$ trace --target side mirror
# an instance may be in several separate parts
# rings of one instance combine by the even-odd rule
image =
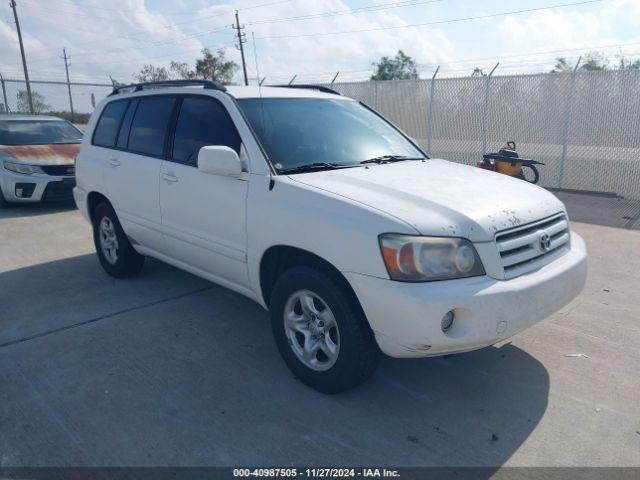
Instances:
[[[239,177],[242,173],[241,161],[236,151],[226,146],[205,146],[200,149],[198,154],[197,161],[198,169],[204,173],[222,176]]]

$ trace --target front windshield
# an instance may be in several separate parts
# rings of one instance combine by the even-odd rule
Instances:
[[[373,158],[386,156],[423,157],[424,155],[393,127],[380,117],[355,101],[339,99],[281,98],[251,99],[238,99],[239,104],[257,135],[269,158],[280,171],[315,163],[325,163],[335,165],[354,165]]]
[[[62,120],[0,120],[0,145],[36,145],[59,144],[80,143],[82,139],[82,133],[69,122]]]

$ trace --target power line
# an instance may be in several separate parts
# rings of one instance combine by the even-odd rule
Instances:
[[[132,47],[130,46],[116,49],[96,52],[92,51],[76,54],[75,57],[93,56],[97,53],[103,54],[116,53],[124,51],[131,51]],[[230,30],[228,26],[223,27],[191,35],[184,35],[183,40],[203,37],[215,33],[217,33]],[[165,40],[141,44],[146,48],[151,48],[159,46],[171,45],[176,44],[176,39],[171,39],[169,40]],[[31,61],[32,62],[43,62],[50,61],[50,57],[41,57]],[[136,44],[137,48],[142,45]]]
[[[152,59],[165,58],[175,56],[181,53],[194,51],[198,50],[198,51],[202,48],[199,46],[197,47],[185,48],[182,52],[164,53],[166,54],[151,56],[146,56],[139,61],[146,61]],[[122,64],[123,62],[121,59],[116,61],[107,61],[109,62],[102,61],[80,62],[76,62],[76,65],[105,65]],[[236,43],[236,39],[232,41],[224,42],[217,42],[217,45],[232,45]]]
[[[330,32],[318,32],[301,34],[279,35],[256,37],[259,39],[276,39],[293,38],[312,37],[358,33],[407,28],[411,28],[443,24],[463,22],[497,17],[511,15],[534,12],[549,9],[577,6],[602,2],[607,0],[584,0],[584,1],[569,3],[552,5],[541,7],[489,14],[436,21],[426,22],[414,24],[400,25],[353,30]]]
[[[359,13],[397,8],[442,2],[447,0],[404,0],[350,9],[345,9],[306,15],[291,17],[270,19],[248,23],[248,25],[252,25],[281,22],[286,21],[296,21]],[[221,25],[207,32],[184,35],[184,38],[195,38],[207,35],[207,34],[216,33],[226,30],[229,27]],[[152,46],[170,44],[175,42],[175,40],[169,40],[160,42],[153,42],[147,45]],[[112,53],[130,50],[129,46],[121,49],[102,51],[99,53]],[[247,9],[260,7],[285,2],[281,1],[264,4],[256,5]],[[50,59],[41,57],[31,61],[36,62],[48,61]],[[76,57],[81,56],[94,55],[94,52],[76,54]]]
[[[382,4],[378,4],[350,9],[338,10],[290,17],[269,19],[250,22],[246,25],[256,25],[274,23],[289,21],[296,21],[305,20],[335,16],[361,13],[382,10],[429,4],[436,3],[440,3],[447,0],[407,0],[403,1]]]
[[[230,12],[225,12],[223,13],[217,13],[213,15],[204,15],[192,20],[178,22],[167,25],[166,23],[159,26],[159,27],[165,29],[174,29],[179,26],[186,25],[192,25],[196,22],[218,18],[228,15]],[[293,1],[291,0],[278,0],[272,2],[262,3],[240,8],[238,10],[242,11],[265,7],[285,3]],[[121,39],[137,37],[141,35],[149,35],[149,29],[144,29],[133,33],[125,35],[121,35],[117,38]],[[97,41],[84,42],[83,46],[96,43],[103,43],[103,40],[95,40]],[[94,30],[81,29],[84,31],[95,32],[95,28]],[[114,20],[111,18],[102,17],[103,19]],[[52,48],[42,50],[53,50],[57,48]],[[221,25],[213,28],[223,27]],[[80,28],[74,27],[75,30]]]

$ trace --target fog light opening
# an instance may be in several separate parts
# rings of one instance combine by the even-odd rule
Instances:
[[[441,327],[442,331],[446,333],[450,330],[453,325],[455,317],[453,310],[448,312],[442,317],[441,322]]]

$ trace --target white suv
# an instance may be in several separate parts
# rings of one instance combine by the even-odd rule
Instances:
[[[149,255],[245,295],[269,310],[275,339],[286,364],[302,381],[323,392],[338,392],[357,384],[373,372],[381,351],[393,357],[425,357],[467,351],[495,344],[523,330],[563,307],[583,289],[587,271],[585,243],[570,228],[564,205],[556,197],[539,187],[496,173],[428,157],[411,139],[367,106],[323,88],[224,87],[214,82],[192,81],[133,85],[119,90],[100,103],[88,125],[77,161],[76,204],[93,226],[97,255],[106,272],[117,278],[136,275]]]

